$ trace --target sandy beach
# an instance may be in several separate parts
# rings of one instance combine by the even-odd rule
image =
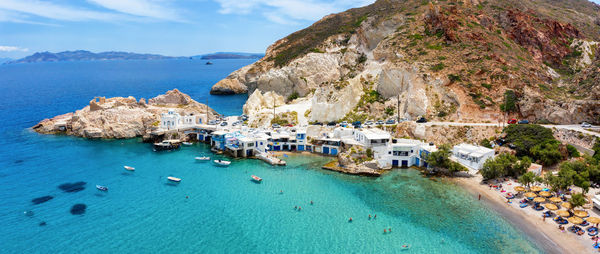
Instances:
[[[506,199],[500,191],[494,189],[490,189],[489,186],[481,183],[482,179],[482,175],[474,175],[476,176],[465,178],[454,178],[455,181],[473,194],[476,199],[481,195],[481,201],[489,206],[499,213],[514,225],[523,231],[539,244],[544,251],[548,253],[595,253],[589,235],[579,236],[567,231],[561,232],[558,228],[557,224],[550,218],[543,220],[541,213],[530,208],[522,208],[518,207],[518,198],[515,198],[512,204],[507,203]],[[513,187],[520,185],[512,180],[502,183],[512,190]]]

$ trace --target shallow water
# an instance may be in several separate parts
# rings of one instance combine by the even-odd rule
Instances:
[[[74,72],[72,63],[28,67],[0,66],[0,77],[10,72],[10,82],[2,81],[2,87],[14,94],[25,94],[31,90],[35,96],[4,96],[1,106],[0,116],[12,121],[0,129],[5,137],[0,143],[0,217],[0,253],[151,253],[155,252],[192,253],[261,253],[270,252],[395,253],[402,250],[402,244],[411,246],[405,253],[536,253],[541,251],[525,235],[458,186],[444,180],[423,178],[418,171],[409,169],[393,171],[379,178],[352,176],[321,170],[320,166],[332,158],[290,154],[287,167],[274,167],[257,160],[234,160],[230,167],[217,167],[208,162],[195,162],[194,157],[205,154],[215,158],[225,158],[210,154],[207,145],[185,146],[180,151],[157,153],[138,139],[94,141],[64,136],[39,135],[26,129],[42,118],[79,109],[90,100],[90,94],[113,96],[120,95],[148,96],[164,92],[170,84],[178,84],[182,91],[192,94],[197,81],[197,93],[205,93],[210,89],[208,80],[224,77],[244,62],[225,62],[222,72],[195,76],[193,69],[205,66],[174,62],[175,68],[166,61],[150,63],[123,63],[125,70],[139,69],[130,79],[127,73],[111,74],[111,62],[85,63],[84,83],[52,77]],[[221,112],[238,113],[243,97],[214,97],[203,94],[194,99],[209,97],[210,106]],[[85,182],[83,191],[65,192],[58,188],[60,184]],[[39,80],[26,74],[42,72],[38,69],[53,69],[38,85],[30,83]],[[137,80],[149,68],[156,72],[162,69],[169,73],[155,73],[145,81]],[[77,204],[85,204],[85,212],[80,215],[71,215],[71,208]],[[31,200],[45,196],[54,196],[51,200],[35,205]],[[168,183],[167,176],[183,178],[180,184]],[[64,91],[64,82],[73,84],[74,94]],[[252,173],[265,179],[259,184],[251,181]],[[96,191],[95,184],[108,186],[109,192]],[[124,170],[123,165],[136,167],[135,173]],[[146,64],[167,66],[153,69]],[[369,214],[377,214],[377,219],[368,219]],[[385,228],[392,228],[392,233],[382,233]],[[161,82],[151,80],[163,76]],[[183,71],[178,76],[171,72]],[[294,206],[302,207],[300,212]]]

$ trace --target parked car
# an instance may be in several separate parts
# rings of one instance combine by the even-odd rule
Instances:
[[[215,120],[211,120],[207,123],[210,125],[217,125],[217,121]]]
[[[332,122],[327,123],[327,126],[335,126],[337,123],[334,121],[330,121]]]
[[[515,119],[511,119],[506,122],[509,124],[516,124],[517,122],[517,120]]]
[[[244,114],[242,114],[241,117],[242,120],[244,121],[248,120],[248,116]]]
[[[229,124],[227,122],[223,122],[219,125],[222,126],[226,126]]]
[[[581,127],[586,128],[591,128],[592,126],[592,125],[586,122],[583,122],[581,125]]]
[[[349,126],[349,123],[346,121],[344,121],[340,123],[340,126],[345,127]]]
[[[352,123],[353,127],[356,128],[360,128],[362,124],[361,121],[356,121]]]
[[[518,124],[529,124],[529,121],[525,119],[518,121]]]
[[[511,143],[510,144],[509,142],[508,147],[512,149],[516,149],[517,148],[516,145],[515,145]]]
[[[292,124],[288,124],[285,126],[290,127],[294,127],[294,125]]]
[[[386,124],[394,124],[397,122],[393,119],[388,119],[386,122]]]
[[[422,117],[420,118],[415,122],[420,123],[426,123],[427,122],[426,118]]]
[[[315,122],[313,123],[312,124],[312,125],[316,125],[323,126],[323,123],[319,122]]]
[[[374,125],[374,122],[370,120],[366,122],[364,122],[366,123],[363,125],[368,126]]]
[[[281,126],[280,125],[275,123],[276,124],[272,124],[272,128],[276,129],[274,128],[280,128]]]
[[[378,125],[384,125],[385,124],[384,121],[380,120],[379,120],[375,123]]]

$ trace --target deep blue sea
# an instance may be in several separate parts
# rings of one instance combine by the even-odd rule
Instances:
[[[213,156],[206,145],[198,144],[172,152],[156,153],[139,139],[121,140],[92,140],[63,136],[39,135],[27,129],[40,120],[82,108],[95,96],[129,96],[151,98],[175,87],[226,115],[239,114],[247,96],[212,96],[207,93],[213,84],[236,69],[248,64],[252,60],[216,60],[209,66],[198,60],[67,62],[8,65],[0,65],[0,134],[0,253],[399,253],[537,253],[542,251],[520,231],[458,186],[446,180],[425,178],[416,170],[408,169],[396,170],[378,178],[352,176],[321,170],[320,166],[332,158],[290,154],[287,167],[273,167],[256,160],[234,160],[229,168],[216,167],[209,163],[195,162],[194,157],[204,154]],[[57,187],[63,183],[86,182],[79,191],[65,192]],[[70,211],[75,204],[83,204],[87,207],[81,215],[73,215]],[[32,199],[48,195],[54,198],[41,204],[33,204]],[[166,176],[175,176],[184,179],[178,184],[168,184]],[[250,181],[252,173],[265,179],[260,185]],[[109,186],[108,193],[95,190],[95,184]],[[124,171],[123,164],[135,167],[135,172]],[[368,219],[368,214],[377,215],[377,219]]]

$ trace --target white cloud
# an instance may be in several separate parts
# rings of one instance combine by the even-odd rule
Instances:
[[[330,2],[324,2],[317,0],[248,0],[244,1],[234,0],[213,0],[220,4],[221,8],[219,12],[225,14],[248,14],[256,12],[261,14],[271,21],[283,24],[295,24],[295,21],[315,21],[326,15],[337,12],[343,11],[350,8],[365,6],[375,1],[373,0],[337,0]]]
[[[114,14],[94,11],[66,6],[58,5],[46,1],[30,0],[0,0],[0,9],[19,12],[25,14],[37,16],[50,19],[70,21],[99,20],[114,20],[120,16]]]
[[[25,52],[29,50],[27,48],[23,48],[12,46],[0,46],[0,52],[9,52],[20,51]]]
[[[175,21],[183,21],[178,12],[174,9],[170,7],[168,1],[160,0],[88,0],[88,1],[96,4],[108,9],[136,16],[152,18]]]

